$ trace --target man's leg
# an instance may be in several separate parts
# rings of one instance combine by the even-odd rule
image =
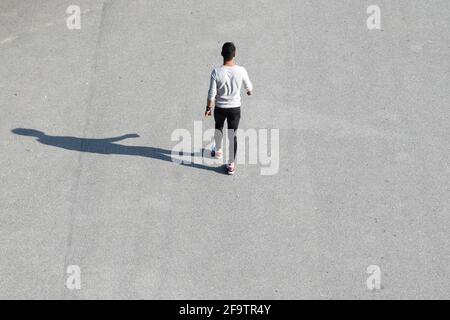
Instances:
[[[223,129],[226,116],[226,114],[223,109],[217,107],[216,106],[214,110],[215,128],[215,136],[214,134],[215,142],[215,149],[216,151],[221,149],[222,145]]]
[[[236,160],[235,159],[237,151],[237,141],[236,132],[238,128],[240,120],[241,113],[240,111],[240,107],[235,107],[237,108],[230,108],[227,116],[228,134],[228,138],[230,143],[229,162],[232,163]]]

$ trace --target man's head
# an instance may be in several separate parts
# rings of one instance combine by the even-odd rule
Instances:
[[[235,45],[231,42],[227,42],[223,45],[221,54],[225,62],[228,61],[232,60],[235,56],[236,49]]]

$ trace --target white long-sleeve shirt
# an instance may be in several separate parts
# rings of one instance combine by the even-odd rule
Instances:
[[[247,91],[252,91],[253,88],[247,72],[245,68],[237,65],[231,66],[225,66],[223,65],[213,69],[211,73],[210,84],[208,94],[208,99],[215,102],[215,107],[226,108],[232,108],[241,106],[241,99],[240,92],[243,84]]]

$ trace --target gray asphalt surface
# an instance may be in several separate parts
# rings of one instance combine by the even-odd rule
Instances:
[[[229,1],[226,7],[219,1],[65,1],[0,1],[0,298],[67,299],[105,298],[192,299],[253,299],[344,298],[361,299],[450,298],[449,158],[450,54],[450,2],[446,0],[426,1]],[[255,96],[243,98],[241,128],[275,128],[280,130],[280,169],[276,175],[262,176],[259,165],[242,165],[235,176],[229,177],[203,166],[181,166],[168,161],[161,151],[172,149],[171,133],[179,127],[192,131],[194,121],[202,120],[210,71],[213,65],[220,65],[220,46],[231,39],[238,47],[237,62],[247,68],[255,88]],[[381,6],[382,30],[366,29],[366,8],[373,3]],[[67,30],[65,9],[73,3],[81,6],[81,30]],[[366,288],[366,267],[378,264],[382,273],[380,290],[371,291]],[[70,290],[65,287],[67,265],[78,265],[81,269],[81,290]],[[78,152],[86,140],[116,137],[126,134],[140,135],[117,142],[94,141],[92,152]],[[33,129],[44,133],[40,143],[35,137],[21,135]],[[203,120],[204,129],[213,127],[213,120]]]

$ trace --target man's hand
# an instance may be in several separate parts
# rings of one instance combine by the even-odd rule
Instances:
[[[252,91],[247,91],[247,95],[250,96],[253,94]]]
[[[205,113],[205,117],[211,116],[212,114],[212,108],[210,107],[206,107]]]

